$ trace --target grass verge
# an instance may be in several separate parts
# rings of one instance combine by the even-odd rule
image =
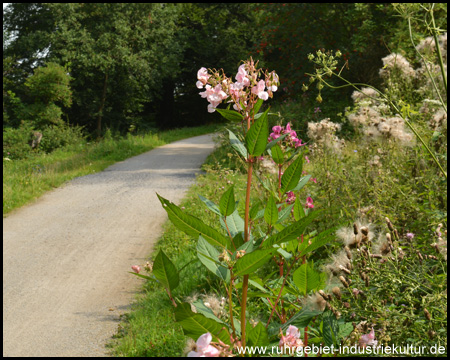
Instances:
[[[112,164],[142,153],[171,142],[217,131],[217,124],[193,128],[186,128],[171,130],[155,134],[151,133],[143,136],[129,136],[118,139],[109,139],[94,143],[85,143],[57,150],[49,154],[37,154],[27,159],[3,161],[3,216],[20,207],[35,200],[46,192],[61,185],[71,179],[101,171]]]

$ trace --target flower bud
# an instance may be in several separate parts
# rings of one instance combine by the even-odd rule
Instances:
[[[131,267],[134,272],[138,274],[140,273],[141,269],[139,266],[140,265],[134,265]]]
[[[333,287],[332,292],[336,297],[340,300],[342,296],[341,293],[340,288],[336,286],[337,287]]]
[[[358,227],[356,223],[353,224],[354,235],[358,235],[359,232]]]
[[[339,279],[346,288],[350,287],[349,286],[349,285],[346,280],[343,276],[340,276]]]
[[[427,319],[428,320],[430,321],[431,319],[431,315],[426,308],[424,308],[424,312],[425,316]]]

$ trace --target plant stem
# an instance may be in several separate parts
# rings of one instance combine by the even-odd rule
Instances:
[[[273,316],[276,306],[277,306],[282,294],[282,292],[286,283],[286,282],[291,270],[296,262],[298,261],[300,257],[298,255],[293,261],[291,265],[288,269],[285,276],[284,277],[283,282],[276,300],[271,312],[270,316],[266,325],[266,329],[267,328]]]
[[[443,99],[439,91],[435,81],[430,71],[426,61],[422,54],[417,50],[413,40],[411,22],[411,18],[408,18],[408,23],[410,39],[413,46],[416,50],[417,54],[418,53],[422,60],[428,75],[438,96],[443,107],[446,113],[447,113],[447,108]],[[443,77],[445,86],[446,88],[446,80],[445,76]],[[437,47],[439,52],[438,54],[440,55],[440,50],[438,45]],[[439,56],[441,64],[442,62],[442,57],[440,56]]]
[[[251,154],[248,159],[247,187],[246,196],[245,210],[244,227],[244,242],[249,241],[249,218],[250,198],[251,184],[252,178],[253,160]],[[246,341],[246,307],[248,287],[248,283],[249,275],[244,275],[243,282],[242,292],[241,311],[241,339],[242,347],[245,347]],[[250,126],[250,119],[248,122],[248,129]]]
[[[233,314],[232,307],[232,296],[233,282],[233,278],[232,269],[230,269],[231,275],[230,283],[230,287],[229,290],[227,289],[229,305],[230,322],[231,324],[233,337],[236,337]]]
[[[443,78],[444,86],[447,94],[447,83],[446,72],[444,67],[443,60],[437,36],[436,30],[436,26],[433,11],[434,4],[433,4],[431,9],[430,10],[431,17],[433,26],[431,30],[432,30],[433,36],[435,40],[435,44],[438,56],[440,68],[441,68],[441,73]]]

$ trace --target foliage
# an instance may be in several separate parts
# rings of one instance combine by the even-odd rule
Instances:
[[[251,10],[252,4],[66,4],[31,3],[26,5],[9,4],[4,14],[4,28],[9,35],[5,47],[4,57],[11,59],[14,72],[8,73],[6,78],[11,81],[6,88],[25,101],[26,95],[22,85],[37,65],[52,61],[68,67],[72,78],[73,104],[71,108],[64,111],[71,124],[83,125],[88,132],[102,135],[107,127],[122,134],[131,129],[146,130],[155,125],[160,128],[176,128],[182,126],[196,126],[215,120],[198,115],[199,98],[191,81],[192,71],[202,65],[219,64],[224,67],[236,64],[244,54],[244,49],[252,43],[257,28],[254,24],[254,14]],[[5,97],[4,86],[4,101],[11,123],[18,123]]]
[[[18,129],[8,127],[3,130],[3,158],[7,158],[11,160],[27,158],[31,153],[31,149],[28,144],[31,138],[33,127],[29,122],[23,122]]]
[[[174,307],[176,320],[182,325],[185,334],[195,339],[208,332],[221,353],[229,355],[246,348],[247,339],[250,345],[261,345],[261,339],[273,340],[279,328],[288,329],[287,334],[298,326],[307,327],[310,320],[322,312],[311,312],[295,305],[299,300],[325,286],[325,277],[316,270],[313,262],[307,261],[308,256],[331,241],[332,229],[319,234],[306,232],[307,228],[322,212],[310,210],[314,207],[311,197],[306,198],[306,205],[302,205],[297,194],[307,183],[310,176],[302,177],[303,159],[306,151],[288,123],[285,127],[275,126],[269,138],[268,117],[269,109],[257,114],[263,102],[277,90],[278,78],[275,72],[262,72],[251,59],[240,66],[235,82],[224,75],[223,70],[218,71],[201,68],[198,73],[197,87],[206,89],[201,95],[209,100],[208,112],[217,111],[228,120],[242,121],[247,124],[244,134],[238,137],[228,129],[231,146],[247,164],[247,177],[245,205],[242,218],[234,194],[234,186],[229,187],[220,197],[219,204],[200,196],[206,207],[218,217],[222,230],[218,231],[159,195],[159,199],[174,226],[197,241],[197,255],[200,261],[213,274],[220,279],[226,290],[228,309],[225,322],[200,304],[194,303],[196,311],[191,310],[190,304],[176,302],[173,292],[180,283],[177,268],[161,249],[152,266],[147,267],[150,276],[140,274],[140,267],[134,266],[135,275],[163,285]],[[251,185],[254,165],[264,154],[268,154],[276,164],[275,179],[271,180],[262,172],[257,176],[262,186],[260,190],[261,201],[251,204]],[[261,313],[267,323],[264,327],[261,322],[253,328],[247,326],[247,303],[251,303],[249,297],[261,299],[268,307],[267,311]],[[216,108],[223,99],[231,101],[235,110]],[[328,315],[323,318],[325,328],[336,320]],[[249,291],[249,282],[258,288],[259,294]],[[336,333],[334,337],[327,337],[332,342],[339,338]],[[297,329],[296,341],[302,343]],[[279,270],[270,273],[274,265]],[[308,337],[305,333],[304,340],[307,345]],[[261,203],[267,204],[261,209]],[[236,299],[235,290],[239,291]],[[309,314],[304,320],[305,312]],[[258,81],[259,75],[264,78]]]
[[[36,68],[33,75],[27,78],[25,85],[28,89],[27,93],[30,103],[24,107],[22,117],[32,122],[37,129],[42,129],[44,126],[53,124],[58,125],[62,124],[62,110],[56,103],[66,107],[70,107],[72,102],[72,93],[69,86],[70,78],[67,74],[67,70],[63,67],[57,64],[49,62],[45,67],[40,67]]]
[[[50,125],[45,127],[42,131],[42,139],[39,145],[39,149],[44,152],[49,153],[57,149],[72,145],[83,144],[85,137],[81,127],[70,126],[65,124],[57,125]]]

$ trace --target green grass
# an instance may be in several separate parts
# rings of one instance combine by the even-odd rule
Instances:
[[[171,142],[194,136],[215,132],[218,128],[217,124],[201,127],[177,129],[159,133],[136,136],[128,136],[124,138],[103,140],[99,142],[81,144],[57,150],[49,154],[36,154],[28,159],[18,160],[3,160],[3,216],[14,210],[33,201],[49,190],[60,186],[67,181],[77,177],[99,172],[114,163],[142,153]]]

